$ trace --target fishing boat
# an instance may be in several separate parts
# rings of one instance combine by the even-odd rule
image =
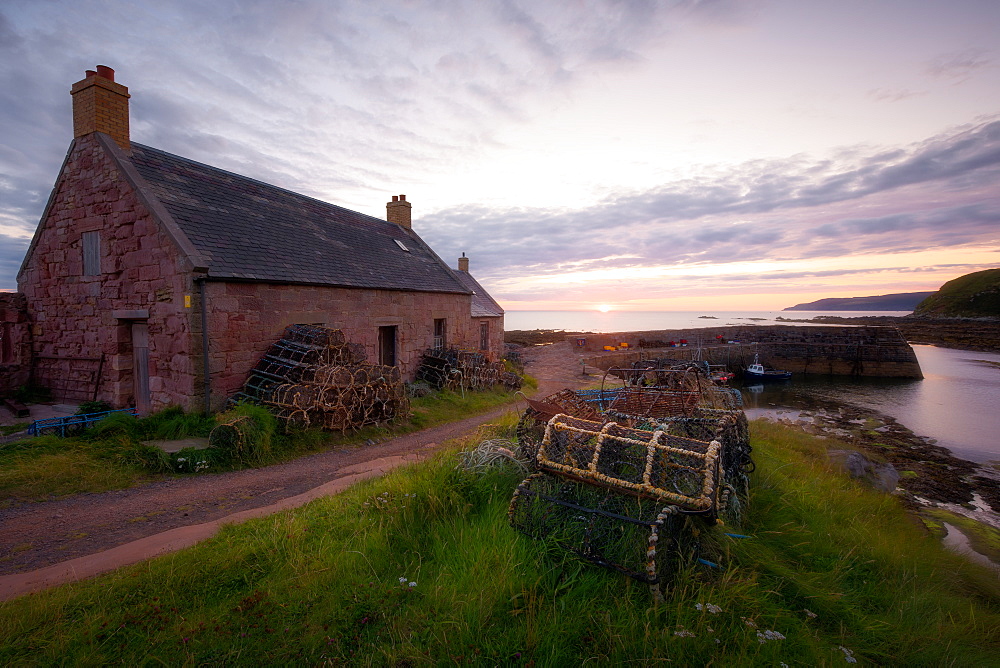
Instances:
[[[785,380],[790,378],[792,373],[788,371],[770,369],[766,369],[759,361],[759,357],[756,352],[753,363],[748,366],[745,373],[746,378],[752,380]]]

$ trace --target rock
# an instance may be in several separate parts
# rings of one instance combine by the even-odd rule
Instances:
[[[854,478],[862,480],[876,489],[883,492],[890,492],[894,491],[900,478],[900,474],[891,463],[880,463],[874,462],[857,451],[834,450],[827,453],[831,461]]]

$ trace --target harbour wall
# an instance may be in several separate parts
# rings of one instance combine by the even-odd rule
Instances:
[[[716,327],[574,335],[566,337],[571,346],[585,356],[587,364],[605,370],[612,367],[629,367],[637,360],[665,357],[682,360],[699,359],[726,366],[732,371],[744,371],[757,353],[765,366],[803,374],[914,378],[923,377],[915,352],[897,328],[881,326],[825,326],[751,325],[735,327]]]

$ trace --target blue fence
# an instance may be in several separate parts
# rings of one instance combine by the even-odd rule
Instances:
[[[108,411],[95,413],[37,420],[28,427],[27,432],[28,436],[37,436],[52,434],[63,437],[80,433],[109,414],[116,413],[124,413],[136,416],[136,408],[125,409]]]

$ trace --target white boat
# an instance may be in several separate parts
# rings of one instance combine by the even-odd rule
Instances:
[[[781,380],[790,379],[792,372],[770,369],[766,369],[759,361],[759,355],[755,353],[754,362],[747,367],[745,374],[745,378],[753,380]]]

